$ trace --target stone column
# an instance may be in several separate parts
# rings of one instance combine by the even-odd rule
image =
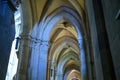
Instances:
[[[39,66],[38,68],[39,64],[40,48],[40,43],[36,42],[38,43],[33,44],[36,45],[33,47],[35,47],[31,56],[32,59],[31,60],[32,63],[30,64],[32,69],[31,72],[32,70],[31,75],[31,80],[39,80],[38,77],[39,76],[38,74]]]
[[[94,13],[95,15],[94,14],[95,18],[95,23],[96,21],[95,25],[97,26],[95,26],[97,34],[98,44],[100,55],[102,70],[104,80],[116,80],[115,68],[114,67],[113,63],[113,59],[110,46],[109,41],[110,38],[108,38],[108,34],[109,30],[108,32],[109,29],[107,31],[107,27],[109,28],[110,26],[109,27],[105,20],[105,18],[106,18],[109,16],[105,17],[107,16],[103,13],[106,13],[107,11],[106,12],[102,11],[105,10],[106,8],[104,9],[104,5],[103,7],[104,4],[102,4],[102,1],[105,2],[102,0],[92,0],[93,4]],[[112,9],[109,10],[112,12]],[[108,20],[109,19],[111,18],[108,18]]]
[[[30,53],[29,60],[28,73],[28,80],[31,80],[33,76],[32,77],[32,72],[34,68],[33,69],[34,65],[34,54],[36,50],[36,46],[34,41],[32,40],[31,44],[30,45],[30,50],[31,48]]]
[[[30,50],[29,46],[30,48],[29,44],[30,46],[30,36],[28,35],[21,35],[20,44],[19,52],[18,56],[19,58],[18,64],[18,68],[16,80],[26,80],[27,79],[26,75],[27,77],[27,72],[28,62]]]
[[[48,53],[49,43],[48,41],[41,41],[40,50],[39,59],[39,63],[38,68],[39,66],[38,75],[38,80],[46,80],[47,78],[46,79],[47,75],[46,77],[47,67],[47,57]]]
[[[87,80],[87,73],[86,60],[84,46],[83,39],[78,39],[80,50],[80,58],[81,66],[80,64],[81,74],[81,80]]]
[[[21,0],[23,1],[21,4],[21,10],[22,22],[21,20],[22,26],[21,25],[22,29],[22,32],[20,37],[21,37],[20,41],[19,54],[18,53],[19,58],[18,62],[18,66],[17,77],[16,75],[17,80],[27,80],[27,74],[28,66],[28,62],[30,50],[30,43],[31,41],[30,32],[32,29],[33,24],[32,23],[32,14],[30,2],[29,0],[23,0],[25,1]]]

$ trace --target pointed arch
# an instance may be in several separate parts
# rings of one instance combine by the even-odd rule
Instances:
[[[58,22],[62,19],[64,19],[70,23],[74,26],[78,34],[78,39],[83,39],[83,35],[85,35],[85,33],[86,33],[83,25],[82,24],[81,18],[79,14],[74,10],[66,6],[62,6],[53,11],[53,13],[52,13],[40,22],[39,27],[42,27],[40,28],[39,28],[37,38],[45,41],[49,41],[49,37],[52,30]]]
[[[49,42],[50,40],[50,35],[52,31],[52,29],[54,29],[56,24],[58,24],[60,20],[61,21],[63,19],[70,23],[73,27],[74,26],[75,29],[77,33],[77,44],[79,47],[80,51],[79,55],[80,54],[81,67],[82,79],[84,78],[85,79],[87,75],[86,61],[85,59],[86,55],[85,57],[84,43],[83,45],[84,37],[85,33],[86,35],[85,27],[84,27],[82,22],[81,19],[80,15],[74,10],[66,6],[62,6],[53,11],[54,12],[49,15],[50,16],[45,17],[44,15],[44,17],[39,24],[38,30],[36,38],[38,39],[36,40],[39,40],[41,44],[39,45],[45,45],[44,46],[45,52],[42,52],[39,54],[42,56],[44,55],[45,57],[44,58],[45,62],[46,62],[50,61],[46,58],[49,58],[47,57],[49,52],[49,48],[51,43]],[[46,65],[47,67],[47,63],[43,63],[42,62],[38,65],[41,66],[43,66],[45,68]],[[42,51],[43,47],[41,46],[41,51]],[[46,77],[46,74],[47,70],[44,74]],[[50,45],[49,46],[47,45],[46,44],[46,43]],[[41,62],[42,60],[42,59],[40,60]],[[42,73],[41,77],[43,75]]]

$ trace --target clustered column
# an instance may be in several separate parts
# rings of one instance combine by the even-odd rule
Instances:
[[[28,78],[32,80],[38,80],[38,74],[37,76],[38,72],[38,68],[39,60],[40,50],[40,46],[41,42],[38,40],[34,40],[32,39],[31,47],[31,51],[29,61],[28,74]]]
[[[39,61],[38,68],[39,66],[38,72],[39,70],[38,75],[38,80],[46,80],[47,75],[46,77],[47,67],[47,57],[49,46],[49,41],[42,41],[41,39],[40,52],[39,57]]]

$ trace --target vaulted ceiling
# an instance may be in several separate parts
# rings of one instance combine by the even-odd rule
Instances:
[[[33,26],[32,37],[39,39],[43,41],[48,41],[50,44],[48,54],[48,58],[47,73],[47,77],[49,80],[51,74],[53,75],[54,73],[54,78],[56,78],[56,80],[58,80],[59,77],[57,75],[63,74],[64,79],[68,80],[73,78],[76,77],[80,79],[81,72],[80,71],[80,65],[81,67],[80,60],[80,50],[79,46],[78,39],[81,39],[82,35],[79,31],[80,31],[80,28],[84,33],[85,27],[84,28],[83,25],[85,21],[85,9],[84,0],[34,0],[30,0],[31,10],[32,13],[29,15],[32,15],[32,24]],[[51,69],[54,69],[54,72],[51,71]],[[37,26],[35,25],[37,21]],[[82,26],[79,25],[83,24],[82,25]]]

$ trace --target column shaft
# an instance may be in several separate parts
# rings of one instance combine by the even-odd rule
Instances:
[[[46,79],[47,75],[46,77],[47,67],[47,59],[48,49],[49,47],[48,42],[42,42],[40,48],[39,62],[39,66],[38,75],[38,80],[46,80],[47,78]]]
[[[18,66],[17,76],[17,80],[26,80],[27,79],[26,75],[27,77],[27,72],[28,62],[30,50],[29,46],[30,42],[30,39],[28,35],[22,35],[21,38],[20,43],[20,47],[18,57],[19,57]]]

